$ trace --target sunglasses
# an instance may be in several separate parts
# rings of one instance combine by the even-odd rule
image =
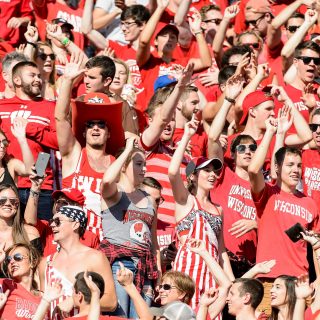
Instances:
[[[246,27],[249,27],[249,25],[253,25],[251,26],[256,27],[259,23],[265,16],[265,14],[262,15],[262,16],[255,20],[246,20],[245,23]]]
[[[316,132],[318,128],[320,125],[320,124],[309,124],[309,127],[312,132]]]
[[[243,44],[246,45],[252,48],[256,49],[260,49],[260,43],[258,42],[256,43],[247,43]]]
[[[285,29],[287,30],[291,33],[295,33],[296,31],[300,26],[289,26]]]
[[[53,224],[54,223],[56,227],[58,227],[64,222],[72,222],[74,221],[70,219],[68,220],[62,220],[58,217],[54,218],[53,218],[49,220],[49,226]]]
[[[319,65],[320,63],[320,58],[318,57],[319,58],[304,56],[300,56],[296,58],[302,60],[305,65],[309,65],[311,62],[312,61],[313,61],[315,65]]]
[[[173,286],[169,284],[164,284],[162,285],[163,284],[159,285],[159,290],[162,289],[167,291],[178,287],[174,286]]]
[[[20,202],[18,198],[11,198],[5,197],[1,197],[0,200],[0,206],[3,206],[7,203],[8,199],[11,206],[12,204],[12,206],[17,208],[18,207]]]
[[[211,23],[209,22],[216,24],[216,25],[220,25],[220,24],[222,20],[223,19],[215,18],[217,19],[212,19],[204,20],[203,22],[207,23]]]
[[[12,256],[7,256],[6,259],[6,263],[10,263],[13,260],[17,262],[21,262],[23,259],[27,259],[28,257],[29,256],[25,256],[20,253],[17,253]]]
[[[0,144],[1,144],[5,147],[7,147],[9,145],[9,141],[6,139],[2,139],[4,140],[0,140]]]
[[[50,58],[53,62],[55,59],[55,54],[52,53],[52,54],[39,53],[37,56],[39,58],[44,61],[47,60],[47,57],[51,57]]]
[[[164,201],[164,198],[162,196],[159,198],[155,199],[155,202],[157,206],[161,205]]]
[[[256,144],[252,144],[248,145],[241,144],[237,146],[235,147],[237,148],[235,148],[238,153],[241,154],[245,153],[247,149],[247,147],[250,152],[255,152],[257,148],[257,145]]]
[[[87,121],[86,123],[86,127],[91,129],[96,125],[99,127],[97,128],[104,129],[106,128],[106,123],[104,121],[100,120],[98,121]]]

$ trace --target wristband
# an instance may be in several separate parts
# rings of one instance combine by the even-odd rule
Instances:
[[[28,41],[26,41],[26,43],[34,47],[35,48],[37,48],[37,45],[35,43]]]
[[[30,195],[32,195],[32,197],[39,197],[40,193],[35,191],[31,189],[30,190]]]
[[[61,40],[61,44],[66,47],[67,46],[70,44],[70,39],[66,37],[65,38]]]
[[[204,32],[201,30],[194,32],[195,37],[197,34],[202,34]]]
[[[233,104],[235,104],[236,100],[228,97],[225,97],[224,99]]]

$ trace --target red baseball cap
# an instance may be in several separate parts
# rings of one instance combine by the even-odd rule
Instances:
[[[217,171],[221,169],[223,165],[220,159],[219,158],[215,158],[209,159],[205,157],[195,157],[189,162],[186,168],[186,173],[187,177],[189,176],[197,170],[205,167],[212,163],[214,170]]]
[[[70,188],[62,188],[64,189],[54,191],[52,194],[52,198],[55,200],[61,195],[63,195],[69,199],[75,202],[79,203],[79,205],[83,206],[85,201],[85,197],[83,195],[78,189]]]
[[[239,123],[241,125],[245,123],[250,109],[255,107],[264,102],[269,101],[274,101],[272,96],[267,92],[261,91],[256,91],[247,95],[243,101],[242,107],[243,109],[243,114],[241,119]]]

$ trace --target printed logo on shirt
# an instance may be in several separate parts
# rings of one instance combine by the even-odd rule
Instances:
[[[74,29],[74,31],[79,32],[81,32],[81,21],[82,21],[81,17],[62,11],[59,10],[56,18],[61,18],[65,20],[72,25],[73,25]]]
[[[21,318],[32,319],[35,313],[38,306],[38,304],[32,302],[24,299],[18,298],[16,298],[16,318]]]
[[[312,192],[312,190],[315,190],[320,191],[320,169],[315,167],[311,168],[306,167],[304,173],[304,182],[308,187],[308,196],[311,196]]]
[[[160,247],[164,246],[168,246],[172,241],[172,237],[171,234],[165,234],[161,235],[157,235],[157,237],[158,243]]]
[[[310,109],[303,103],[305,102],[300,101],[299,102],[295,102],[294,104],[296,108],[300,111],[307,111]],[[320,102],[318,101],[316,101],[317,105],[317,107],[320,107]]]
[[[229,208],[241,214],[244,218],[252,220],[255,220],[256,218],[256,210],[255,208],[251,206],[245,205],[245,203],[238,199],[231,196],[228,196],[228,208]]]
[[[130,228],[130,238],[135,240],[141,243],[148,244],[152,243],[151,242],[151,235],[149,230],[145,223],[141,222],[135,222]]]
[[[127,223],[129,221],[139,220],[144,221],[149,225],[152,226],[153,216],[146,213],[142,211],[134,210],[124,210],[123,221],[123,223]]]
[[[311,223],[313,219],[313,217],[310,211],[305,208],[298,205],[294,204],[281,200],[275,200],[274,211],[278,211],[283,213],[287,213],[301,218],[307,221],[307,223]]]

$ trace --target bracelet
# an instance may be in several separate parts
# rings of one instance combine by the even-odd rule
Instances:
[[[228,97],[225,97],[224,99],[233,104],[235,104],[236,100]]]
[[[61,44],[66,47],[67,46],[70,44],[70,39],[66,37],[65,38],[61,40]]]
[[[318,243],[319,243],[320,240],[317,240],[313,245],[312,243],[312,247],[313,247]]]
[[[37,48],[37,45],[36,44],[32,42],[26,41],[26,43],[34,47],[35,48]]]
[[[39,197],[40,193],[31,189],[30,190],[30,195],[32,195],[32,197]]]
[[[204,32],[201,30],[194,32],[194,36],[196,36],[198,34],[202,34]]]

